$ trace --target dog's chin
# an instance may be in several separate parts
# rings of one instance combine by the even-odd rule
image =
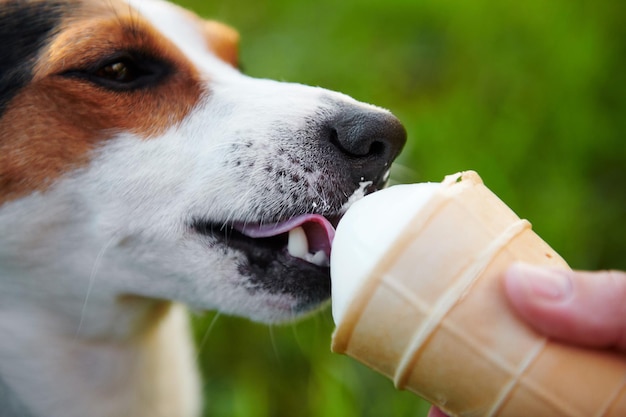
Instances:
[[[228,251],[234,251],[242,255],[237,257],[237,273],[247,281],[246,287],[251,294],[263,293],[291,300],[271,307],[275,311],[270,318],[260,321],[286,321],[298,318],[318,309],[330,299],[330,270],[327,256],[320,251],[316,254],[293,254],[289,230],[272,236],[250,237],[233,226],[225,226],[200,220],[193,223],[192,227],[195,232],[210,238],[214,248],[221,247]]]

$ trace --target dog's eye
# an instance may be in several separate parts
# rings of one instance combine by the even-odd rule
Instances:
[[[119,61],[103,66],[93,73],[95,76],[115,82],[122,83],[128,83],[134,81],[140,75],[138,70],[132,63],[124,61]]]
[[[170,67],[166,63],[138,54],[123,53],[101,61],[85,69],[67,71],[62,75],[67,76],[81,78],[108,89],[119,91],[126,91],[149,87],[158,84],[170,71]]]

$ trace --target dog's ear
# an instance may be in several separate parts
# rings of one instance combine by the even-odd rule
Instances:
[[[210,49],[221,59],[236,68],[239,66],[239,56],[238,52],[239,42],[239,35],[236,30],[229,26],[219,22],[210,20],[206,20],[203,27]]]

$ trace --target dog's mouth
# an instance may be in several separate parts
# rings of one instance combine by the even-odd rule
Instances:
[[[330,297],[330,273],[329,262],[335,230],[340,215],[327,217],[317,214],[302,214],[280,222],[269,224],[259,224],[234,222],[227,225],[198,221],[193,224],[195,231],[211,238],[213,243],[240,253],[236,262],[237,273],[247,278],[247,288],[253,292],[260,289],[273,294],[283,294],[292,296],[297,302],[290,308],[293,314],[299,314],[315,308]]]
[[[321,268],[328,268],[333,239],[340,216],[325,217],[318,214],[303,214],[281,222],[264,224],[237,222],[219,225],[209,222],[198,221],[194,222],[193,227],[199,233],[217,238],[226,245],[244,251],[254,263],[264,263],[268,261],[266,253],[272,253],[278,256],[290,257]]]
[[[195,232],[209,238],[208,243],[211,247],[223,250],[224,260],[234,266],[236,274],[245,279],[244,287],[254,294],[259,290],[278,295],[287,295],[292,301],[288,308],[293,317],[314,309],[330,298],[330,259],[335,230],[342,216],[353,203],[376,189],[371,182],[363,182],[350,198],[334,211],[322,214],[318,213],[295,214],[290,217],[271,223],[230,221],[224,222],[197,220],[190,225]]]
[[[262,244],[274,242],[270,246],[282,246],[291,257],[302,260],[320,267],[329,267],[331,247],[339,217],[332,220],[318,214],[304,214],[279,223],[263,225],[240,223],[235,223],[232,228],[248,239]]]

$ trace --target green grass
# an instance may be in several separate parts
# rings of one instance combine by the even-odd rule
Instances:
[[[392,174],[396,182],[439,181],[447,174],[471,168],[479,172],[486,184],[520,215],[576,269],[626,268],[626,3],[620,0],[602,0],[594,3],[566,0],[487,1],[384,0],[315,0],[239,0],[219,1],[179,0],[184,6],[237,27],[242,36],[242,61],[248,75],[323,86],[390,109],[405,122],[410,140]],[[215,320],[199,354],[206,377],[207,415],[232,417],[281,416],[424,416],[428,407],[409,392],[397,392],[389,381],[350,359],[329,352],[332,323],[328,310],[292,326],[267,327],[240,319],[220,316]],[[213,313],[195,320],[199,340],[203,338],[214,317]]]

